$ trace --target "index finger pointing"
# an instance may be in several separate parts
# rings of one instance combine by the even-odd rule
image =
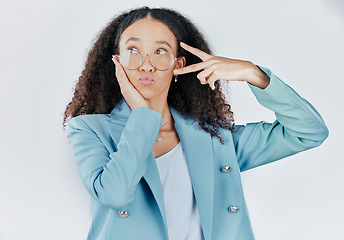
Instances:
[[[176,69],[174,70],[174,74],[179,74],[177,75],[189,73],[191,72],[195,72],[198,71],[207,67],[209,67],[210,63],[208,62],[201,62],[199,63],[193,64],[185,67]]]
[[[204,61],[208,60],[211,56],[211,55],[207,54],[209,53],[204,52],[199,49],[192,47],[182,42],[180,42],[181,47],[188,51],[197,56]]]

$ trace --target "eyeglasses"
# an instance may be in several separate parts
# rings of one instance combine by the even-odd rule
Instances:
[[[154,68],[160,71],[165,71],[169,69],[177,58],[175,58],[173,54],[163,49],[159,49],[152,54],[141,54],[138,50],[134,49],[124,50],[119,56],[118,55],[121,65],[128,70],[135,70],[142,66],[144,58],[144,56],[150,56],[150,62]]]

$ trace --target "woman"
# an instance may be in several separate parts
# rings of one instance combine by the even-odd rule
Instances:
[[[246,61],[213,56],[205,39],[190,20],[178,13],[168,9],[152,9],[144,7],[121,14],[111,21],[101,33],[89,53],[85,67],[75,89],[73,98],[66,108],[64,123],[70,118],[67,128],[81,178],[91,196],[91,209],[92,225],[87,239],[208,239],[254,239],[240,179],[240,172],[265,164],[320,145],[328,137],[328,130],[321,117],[314,107],[267,69]],[[277,119],[272,123],[261,122],[250,123],[245,126],[234,125],[233,113],[219,88],[219,79],[231,81],[245,81],[261,104],[275,112]]]

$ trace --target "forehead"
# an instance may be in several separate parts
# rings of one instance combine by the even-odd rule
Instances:
[[[138,38],[141,44],[147,44],[151,45],[154,44],[158,44],[158,42],[165,41],[169,43],[173,49],[177,49],[177,42],[176,38],[173,33],[168,27],[168,26],[161,22],[150,18],[145,18],[139,20],[135,22],[126,29],[121,35],[119,44],[121,48],[125,46],[128,40],[134,38]],[[127,44],[131,43],[129,41]]]

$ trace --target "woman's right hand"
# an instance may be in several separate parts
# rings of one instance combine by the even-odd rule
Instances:
[[[120,63],[118,57],[114,54],[112,59],[116,67],[116,77],[120,87],[121,92],[126,101],[131,109],[132,111],[136,108],[142,107],[146,107],[149,108],[149,104],[148,103],[137,90],[132,84],[129,80],[125,72],[123,67]]]

